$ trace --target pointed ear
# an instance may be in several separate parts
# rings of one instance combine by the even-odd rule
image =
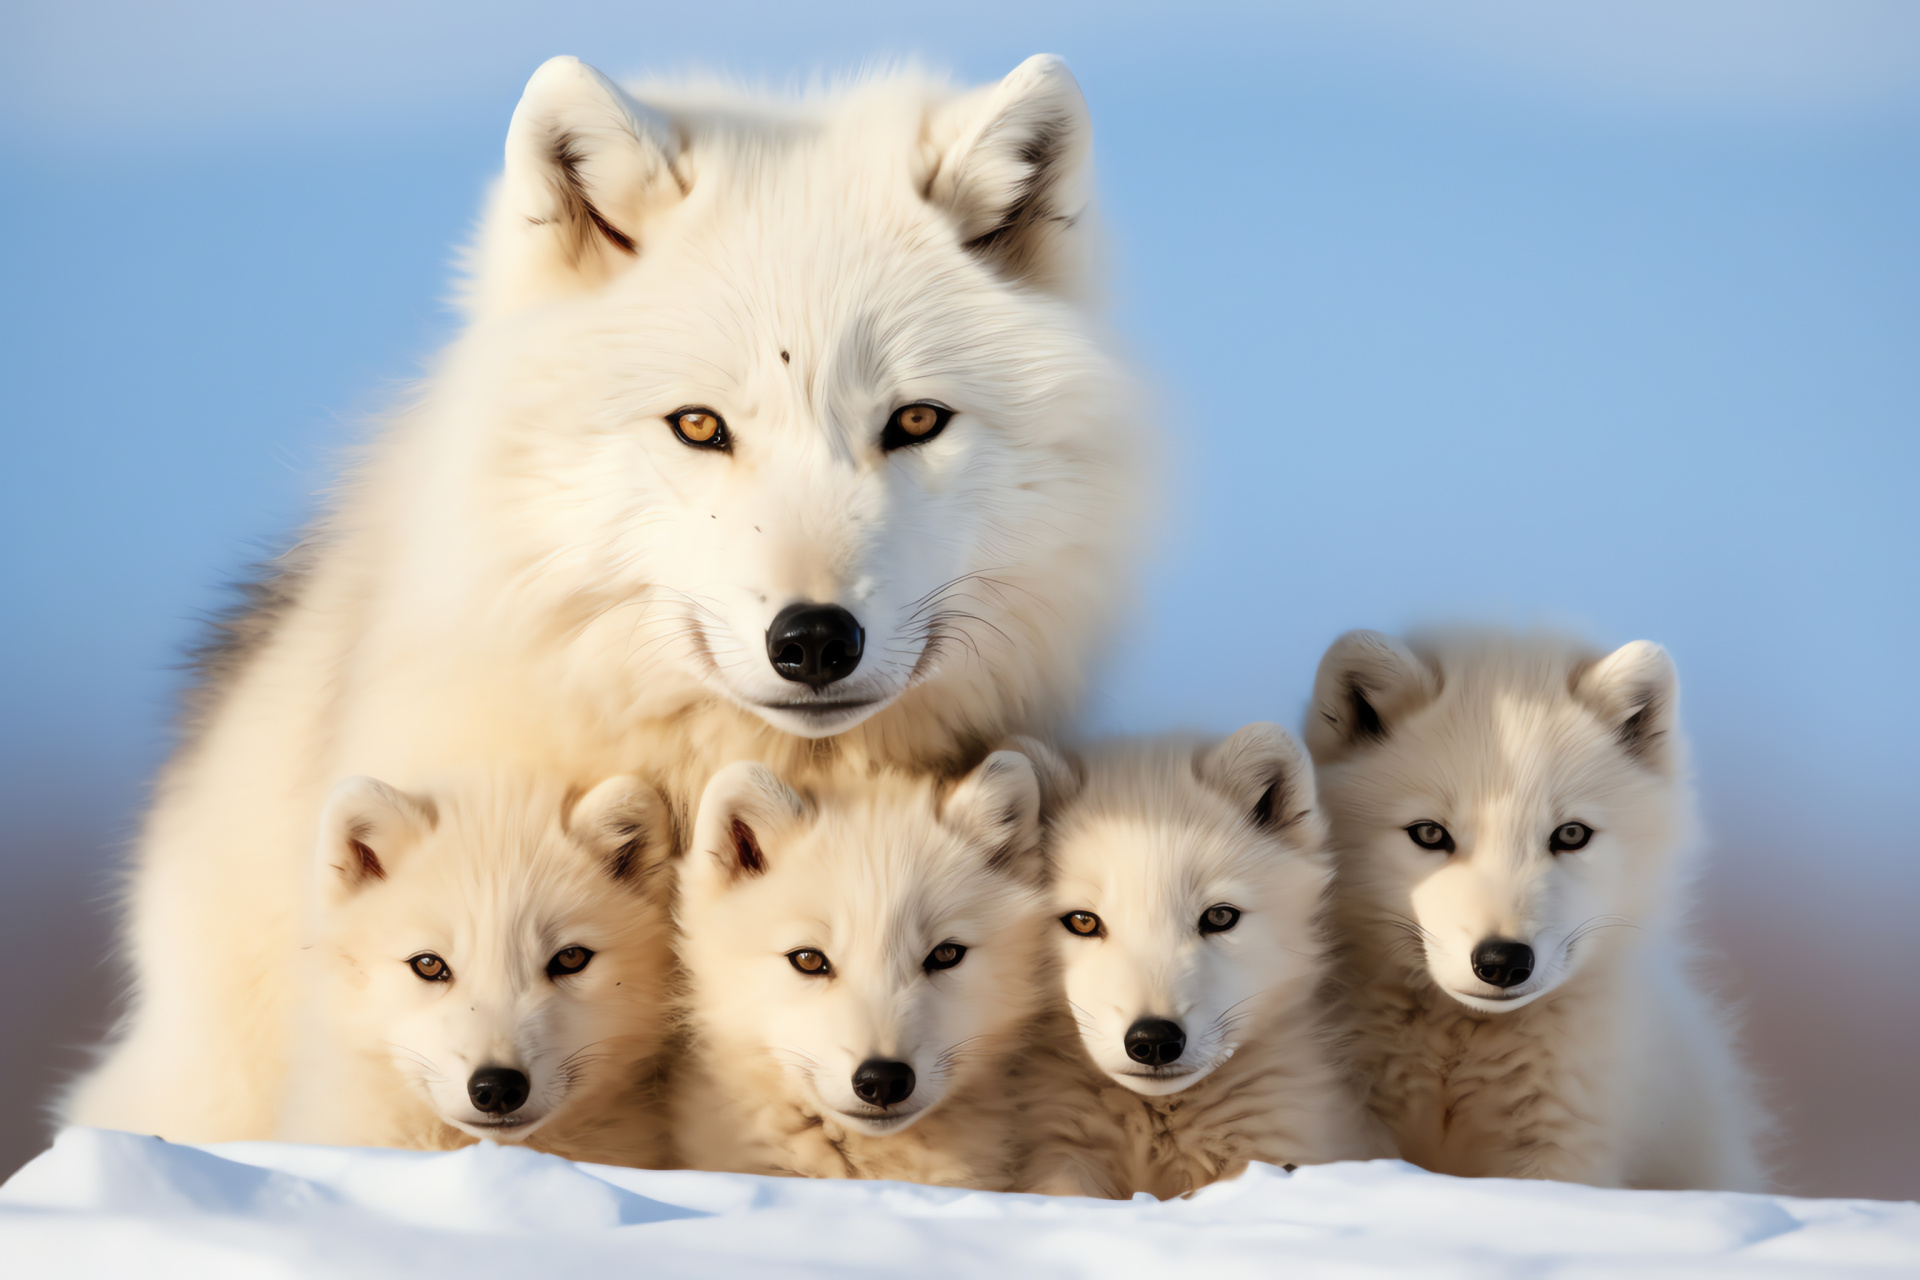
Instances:
[[[673,822],[666,802],[656,789],[636,777],[623,775],[606,779],[575,800],[563,819],[567,832],[594,855],[614,881],[628,885],[646,884],[666,863],[673,849]]]
[[[1008,738],[1001,745],[1001,749],[1025,755],[1035,771],[1040,787],[1041,806],[1043,815],[1054,811],[1077,795],[1084,784],[1084,766],[1077,756],[1030,736],[1016,735]]]
[[[765,873],[768,867],[765,838],[807,814],[806,801],[763,763],[740,761],[723,768],[710,781],[700,798],[689,864],[699,863],[709,872],[717,867],[728,884]]]
[[[1633,641],[1575,674],[1572,691],[1612,729],[1626,753],[1655,771],[1671,774],[1680,767],[1676,730],[1678,684],[1676,667],[1663,647],[1648,641]]]
[[[624,268],[639,252],[642,224],[648,214],[680,200],[688,184],[673,127],[663,118],[632,100],[601,73],[571,57],[555,57],[535,70],[514,112],[506,141],[504,173],[489,213],[476,286],[482,310],[505,311],[544,295],[594,288]]]
[[[998,749],[956,784],[942,806],[941,819],[947,826],[983,848],[995,869],[1009,869],[1020,865],[1039,848],[1041,833],[1041,781],[1032,761],[1022,753]]]
[[[1439,681],[1432,669],[1400,642],[1376,631],[1352,631],[1336,639],[1319,664],[1305,735],[1307,746],[1322,764],[1389,736],[1395,719],[1421,707],[1439,693]]]
[[[1091,122],[1078,85],[1062,61],[1051,55],[1038,55],[1025,61],[1000,83],[966,95],[934,111],[927,122],[927,141],[936,159],[924,192],[929,201],[948,212],[964,245],[1009,278],[1053,289],[1069,288],[1081,273],[1082,235],[1075,229],[1091,202]]]
[[[1255,827],[1276,832],[1292,828],[1315,812],[1316,799],[1314,773],[1310,759],[1293,736],[1275,724],[1258,722],[1243,727],[1224,741],[1196,755],[1195,770],[1200,779],[1235,802]]]
[[[408,849],[432,831],[437,823],[437,811],[431,799],[409,795],[375,779],[363,776],[346,778],[333,789],[323,809],[316,868],[329,902],[339,904],[374,881],[385,879]]]

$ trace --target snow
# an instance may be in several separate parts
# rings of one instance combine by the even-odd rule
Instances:
[[[1920,1276],[1920,1204],[1701,1193],[1609,1191],[1563,1184],[1446,1178],[1388,1160],[1285,1171],[1264,1165],[1182,1201],[1123,1203],[972,1192],[895,1183],[813,1181],[582,1165],[518,1148],[483,1145],[445,1154],[252,1143],[193,1147],[107,1130],[73,1129],[0,1188],[0,1268],[10,1278],[45,1276],[565,1276],[597,1276],[968,1277],[1041,1274],[1051,1277],[1355,1277]]]

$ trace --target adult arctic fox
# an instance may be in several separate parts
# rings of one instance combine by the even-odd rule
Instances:
[[[1319,666],[1308,730],[1336,852],[1336,897],[1355,1061],[1373,1108],[1410,1161],[1456,1175],[1554,1178],[1610,1186],[1757,1189],[1763,1181],[1752,1146],[1758,1113],[1720,1015],[1695,984],[1684,902],[1696,834],[1677,714],[1677,673],[1663,648],[1637,641],[1604,656],[1553,638],[1466,633],[1401,643],[1375,632],[1351,632],[1334,643]]]
[[[505,165],[472,256],[471,319],[418,398],[371,446],[329,513],[265,584],[207,669],[189,738],[164,772],[136,854],[127,909],[134,998],[116,1045],[67,1100],[65,1118],[194,1141],[259,1137],[271,1131],[289,1004],[282,959],[295,941],[302,872],[328,786],[361,773],[409,790],[467,761],[582,778],[644,773],[683,805],[722,763],[758,757],[794,770],[880,761],[963,768],[1005,733],[1046,728],[1076,698],[1082,662],[1106,634],[1129,549],[1138,399],[1092,306],[1090,126],[1078,87],[1058,60],[1041,56],[973,93],[902,73],[797,103],[668,86],[629,96],[572,58],[551,60],[532,77],[508,130]]]
[[[1053,929],[1068,1002],[1093,1071],[1081,1073],[1081,1091],[1037,1111],[1033,1123],[1044,1136],[1025,1177],[1030,1189],[1171,1198],[1240,1171],[1251,1160],[1297,1165],[1387,1153],[1335,1064],[1317,993],[1325,975],[1321,914],[1329,872],[1311,762],[1289,734],[1261,722],[1209,746],[1173,739],[1114,742],[1049,770]]]
[[[489,1137],[601,1163],[658,1166],[669,1162],[666,1116],[656,1088],[673,960],[663,890],[673,831],[667,806],[654,789],[629,776],[610,779],[584,793],[522,780],[481,777],[411,795],[364,777],[341,782],[325,807],[317,853],[301,1020],[283,1112],[282,1137],[340,1144],[447,1149]]]
[[[1038,780],[1025,755],[996,751],[944,797],[933,779],[886,775],[803,797],[763,764],[737,763],[716,774],[701,799],[694,842],[681,867],[678,911],[693,1047],[689,1064],[676,1070],[676,1129],[682,1158],[697,1168],[805,1176],[882,1178],[996,1189],[1012,1187],[1020,1164],[1018,1112],[1032,1092],[1013,1076],[1052,989],[1046,946]]]

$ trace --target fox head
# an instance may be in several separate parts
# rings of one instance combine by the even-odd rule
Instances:
[[[967,94],[902,74],[814,100],[772,105],[715,89],[663,88],[629,94],[570,57],[541,66],[512,117],[504,165],[473,260],[473,329],[452,355],[465,398],[438,416],[513,527],[500,552],[534,607],[513,611],[630,678],[621,697],[717,695],[791,735],[838,735],[899,704],[873,731],[933,754],[1050,710],[1072,696],[1085,650],[1098,636],[1126,561],[1125,521],[1137,401],[1090,312],[1091,128],[1079,89],[1059,60],[1036,56],[998,84]]]
[[[927,1114],[979,1065],[991,1062],[1043,996],[1038,785],[1031,763],[1021,754],[997,751],[943,797],[934,781],[882,776],[810,801],[761,764],[737,763],[716,774],[702,797],[692,847],[683,864],[678,908],[696,1021],[713,1046],[711,1070],[745,1070],[740,1053],[762,1053],[788,1075],[799,1096],[856,1132],[877,1135],[898,1131]]]
[[[317,941],[335,1017],[360,1055],[390,1066],[414,1101],[438,1121],[473,1137],[522,1142],[601,1085],[617,1086],[658,1047],[664,1016],[661,997],[672,968],[660,873],[673,841],[668,810],[656,791],[633,777],[610,778],[585,794],[489,780],[429,794],[407,794],[369,777],[340,782],[325,807],[317,861]]]
[[[1053,933],[1069,1001],[1087,1053],[1113,1080],[1138,1093],[1165,1096],[1192,1087],[1226,1061],[1280,997],[1306,995],[1320,976],[1319,904],[1327,878],[1311,763],[1289,734],[1271,724],[1253,724],[1209,748],[1171,741],[1119,744],[1053,773],[1058,790],[1051,840]]]
[[[1692,833],[1677,720],[1677,676],[1665,650],[1640,640],[1602,657],[1553,638],[1461,635],[1405,644],[1375,632],[1353,632],[1335,642],[1319,666],[1308,730],[1332,830],[1344,911],[1385,928],[1402,954],[1453,999],[1494,1014],[1519,1008],[1565,983],[1591,954],[1650,922],[1666,902],[1677,851]]]

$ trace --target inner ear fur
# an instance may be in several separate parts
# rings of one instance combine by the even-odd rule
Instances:
[[[591,852],[615,882],[638,885],[647,881],[665,865],[674,847],[673,819],[668,804],[656,788],[633,775],[609,777],[572,801],[563,820],[568,834]]]
[[[1038,851],[1041,841],[1042,782],[1033,760],[1021,752],[1002,748],[993,752],[956,783],[941,807],[941,819],[947,826],[986,850],[990,865],[998,869],[1011,869],[1024,864]]]
[[[407,850],[434,829],[438,820],[437,808],[430,797],[410,795],[369,776],[348,777],[336,785],[323,808],[316,870],[333,900],[341,900],[388,876]]]
[[[692,857],[722,872],[730,883],[762,874],[768,869],[767,838],[808,813],[807,801],[764,763],[740,760],[717,772],[702,793],[695,821]]]
[[[1236,803],[1253,826],[1278,832],[1294,827],[1314,812],[1316,797],[1312,761],[1293,736],[1274,723],[1258,722],[1245,726],[1220,743],[1195,755],[1195,775]]]
[[[1655,642],[1636,640],[1573,673],[1572,692],[1615,732],[1616,739],[1629,756],[1656,771],[1671,773],[1678,767],[1676,737],[1678,687],[1677,670],[1668,652]]]
[[[1396,720],[1430,702],[1439,692],[1439,678],[1432,668],[1398,640],[1376,631],[1358,630],[1341,635],[1329,648],[1319,664],[1305,734],[1306,744],[1315,759],[1325,764],[1390,736]]]
[[[934,160],[925,187],[925,198],[948,213],[964,246],[1007,277],[1058,291],[1078,284],[1083,271],[1084,231],[1080,226],[1091,204],[1091,121],[1079,86],[1062,61],[1051,54],[1028,58],[1000,83],[967,94],[932,111],[926,124],[926,145]]]

